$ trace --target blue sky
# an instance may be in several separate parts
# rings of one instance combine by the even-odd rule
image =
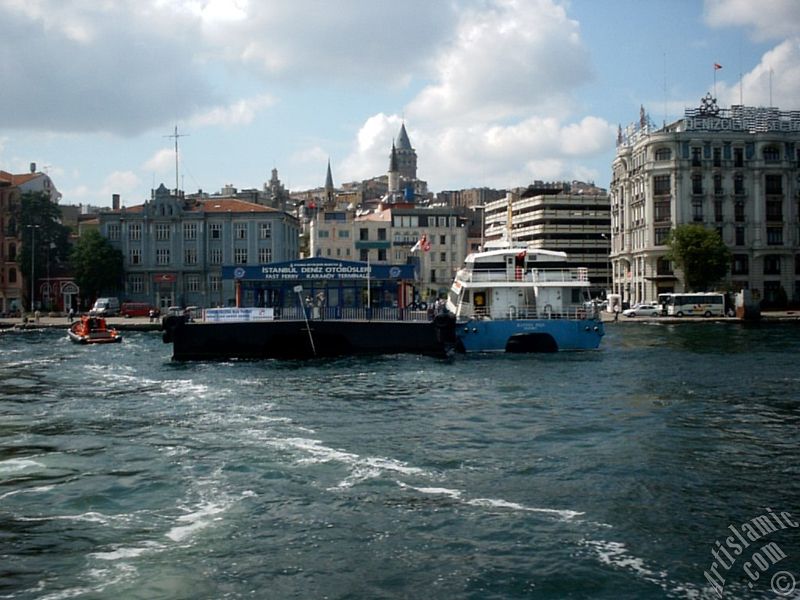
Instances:
[[[174,187],[173,127],[187,136],[180,139],[180,186],[187,191],[261,187],[275,167],[287,188],[298,190],[322,186],[329,157],[336,185],[386,173],[389,149],[403,119],[418,156],[418,173],[434,191],[482,186],[509,188],[540,180],[580,179],[608,187],[617,126],[636,121],[641,104],[657,124],[677,118],[714,87],[713,63],[720,63],[715,89],[721,106],[770,104],[786,110],[800,110],[800,1],[704,0],[407,0],[398,3],[373,0],[108,0],[0,0],[0,116],[0,170],[26,172],[31,161],[51,175],[66,204],[110,205],[112,193],[120,193],[124,205],[141,204],[160,183]]]

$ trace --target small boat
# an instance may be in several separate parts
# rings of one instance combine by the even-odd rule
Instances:
[[[456,350],[464,352],[553,352],[563,350],[597,349],[605,332],[596,304],[590,301],[588,294],[589,281],[587,268],[569,268],[566,253],[510,244],[506,239],[487,243],[485,250],[467,255],[464,267],[457,272],[448,295],[446,309],[456,317]]]
[[[108,327],[105,319],[100,317],[87,316],[83,316],[77,321],[71,325],[68,331],[68,335],[70,340],[76,343],[85,344],[108,343],[116,343],[122,341],[122,337],[116,329]]]

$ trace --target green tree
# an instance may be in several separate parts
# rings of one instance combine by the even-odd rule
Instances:
[[[21,248],[17,258],[20,271],[27,278],[33,277],[33,281],[58,273],[65,267],[69,254],[69,228],[61,224],[61,208],[51,200],[46,192],[26,192],[20,195],[20,201],[16,219],[16,225],[22,240]],[[30,278],[25,291],[29,292]],[[30,297],[25,304],[30,305]]]
[[[81,290],[82,299],[94,299],[104,293],[113,293],[120,289],[123,275],[123,256],[121,252],[113,247],[97,230],[90,230],[81,235],[74,247],[70,256],[73,275],[77,284]]]
[[[731,260],[731,254],[716,230],[708,229],[698,224],[687,224],[679,226],[671,231],[667,244],[669,249],[666,258],[674,262],[676,266],[683,271],[686,286],[691,291],[705,291],[726,276]]]

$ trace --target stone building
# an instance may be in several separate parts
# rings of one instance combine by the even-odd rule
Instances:
[[[666,243],[670,230],[682,224],[695,223],[717,230],[734,257],[724,288],[749,290],[768,307],[781,305],[786,298],[800,301],[800,234],[798,227],[800,188],[798,165],[800,161],[800,111],[783,112],[776,108],[734,106],[722,110],[708,94],[697,109],[687,109],[683,118],[661,128],[655,127],[642,108],[638,122],[619,132],[611,186],[612,243],[613,287],[627,302],[656,301],[658,293],[686,291],[682,276],[664,257],[668,249]]]

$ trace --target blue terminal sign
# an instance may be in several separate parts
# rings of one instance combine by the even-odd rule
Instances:
[[[400,279],[411,280],[415,279],[414,265],[400,265],[370,264],[362,262],[343,261],[321,258],[306,259],[279,263],[273,263],[257,266],[222,266],[222,278],[227,280],[266,281],[327,280],[339,281],[346,280],[363,280],[370,279],[381,280]]]

